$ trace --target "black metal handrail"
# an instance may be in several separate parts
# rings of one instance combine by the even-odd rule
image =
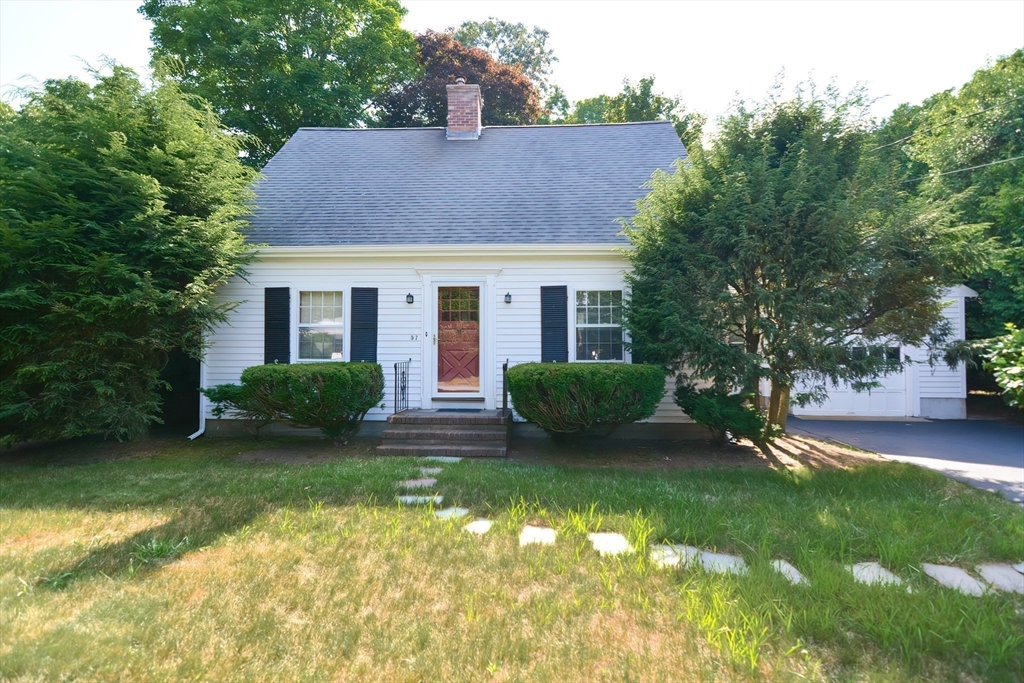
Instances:
[[[394,412],[397,413],[408,410],[408,380],[411,358],[409,360],[395,363],[394,366],[395,379],[394,400]]]
[[[508,410],[508,398],[507,377],[507,373],[509,365],[508,359],[507,358],[502,367],[502,410],[505,414]]]

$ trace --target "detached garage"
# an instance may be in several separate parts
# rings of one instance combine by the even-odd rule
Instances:
[[[929,366],[926,361],[927,353],[918,347],[893,347],[887,352],[907,356],[917,362],[901,371],[880,379],[881,387],[868,391],[857,392],[845,385],[831,389],[827,400],[823,404],[804,407],[794,406],[791,412],[797,416],[812,416],[831,417],[846,416],[869,417],[921,417],[937,419],[966,419],[966,369],[961,365],[954,370],[943,364]],[[953,325],[954,339],[963,339],[965,335],[965,298],[978,296],[976,292],[964,285],[947,290],[945,299],[948,303],[944,313]]]

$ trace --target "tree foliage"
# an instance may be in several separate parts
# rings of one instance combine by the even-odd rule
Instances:
[[[255,166],[262,166],[300,126],[355,126],[368,120],[367,104],[381,93],[415,73],[415,44],[411,35],[399,26],[405,11],[396,0],[145,0],[139,11],[152,22],[153,58],[180,80],[183,91],[198,94],[212,104],[226,126],[252,136],[246,146],[248,157]]]
[[[531,80],[516,66],[509,66],[498,61],[484,49],[465,46],[453,37],[451,32],[428,31],[415,37],[420,49],[421,78],[397,85],[376,100],[377,125],[388,127],[445,126],[447,118],[447,85],[455,82],[456,77],[464,77],[467,83],[480,85],[484,104],[482,115],[483,125],[525,125],[535,123],[540,113],[538,94]]]
[[[880,144],[891,144],[882,150],[903,165],[911,190],[931,199],[952,199],[954,208],[964,223],[988,223],[987,234],[1003,246],[1002,258],[989,269],[972,275],[967,284],[979,291],[979,299],[968,303],[968,335],[973,338],[997,336],[1007,321],[1024,327],[1024,159],[992,165],[983,165],[1024,155],[1024,50],[1020,50],[977,72],[961,89],[936,94],[918,106],[902,105],[880,129]]]
[[[616,95],[602,95],[578,101],[573,106],[570,113],[557,123],[578,124],[615,123],[663,120],[672,121],[685,145],[698,144],[705,121],[703,115],[686,111],[679,98],[671,97],[655,91],[653,77],[640,78],[636,86],[625,78],[622,91]]]
[[[985,369],[993,373],[997,383],[1002,390],[1006,404],[1024,409],[1024,329],[1019,329],[1011,323],[1005,326],[1006,334],[993,339],[987,348]]]
[[[452,33],[453,38],[464,46],[482,48],[492,55],[500,63],[511,66],[517,66],[532,81],[539,91],[546,94],[550,86],[548,81],[553,63],[557,60],[552,49],[547,46],[548,32],[535,25],[531,30],[521,23],[512,23],[490,17],[485,22],[467,21]]]
[[[159,417],[159,372],[171,348],[199,356],[205,331],[224,318],[228,306],[215,300],[214,289],[239,271],[250,256],[240,231],[255,173],[238,163],[238,140],[222,131],[215,115],[168,80],[146,90],[130,69],[115,65],[92,86],[75,79],[47,81],[17,113],[5,106],[0,114],[0,425],[4,441],[61,438],[100,432],[120,439],[136,436]]]
[[[941,291],[983,260],[984,248],[977,246],[978,226],[958,226],[947,202],[909,197],[888,166],[863,153],[870,137],[863,121],[864,100],[856,95],[843,99],[831,90],[821,97],[774,101],[749,109],[743,106],[724,119],[709,149],[691,148],[690,160],[673,174],[657,173],[626,232],[635,249],[628,254],[634,270],[627,278],[633,292],[626,313],[633,346],[647,362],[663,363],[686,382],[707,381],[724,393],[754,394],[761,377],[772,381],[770,423],[784,426],[790,390],[801,379],[810,387],[794,396],[799,403],[823,399],[827,384],[849,381],[862,388],[901,363],[883,353],[887,344],[929,345],[936,361],[951,332],[939,301]],[[851,335],[858,335],[862,353],[852,348]]]

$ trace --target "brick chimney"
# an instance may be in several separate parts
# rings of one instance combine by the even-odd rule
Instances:
[[[451,140],[475,140],[479,138],[481,131],[481,120],[482,98],[479,84],[465,84],[465,78],[456,78],[456,83],[446,85],[448,106],[446,137]]]

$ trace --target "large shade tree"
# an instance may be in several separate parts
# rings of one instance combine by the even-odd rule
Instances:
[[[399,26],[405,10],[394,0],[145,0],[139,11],[152,22],[153,58],[158,65],[179,80],[184,91],[199,95],[212,104],[226,126],[249,135],[245,150],[251,163],[261,167],[300,126],[356,126],[369,120],[368,104],[381,93],[413,76],[416,70],[415,45],[412,35]]]
[[[634,84],[625,78],[622,91],[615,95],[602,95],[577,101],[565,117],[554,123],[579,124],[618,123],[663,120],[672,121],[681,139],[688,146],[699,142],[705,119],[701,114],[686,111],[679,97],[673,97],[656,91],[654,77],[644,77]]]
[[[968,284],[979,291],[979,298],[968,305],[968,331],[971,337],[982,338],[1001,334],[1007,322],[1024,328],[1024,157],[1024,81],[1024,50],[1019,50],[976,72],[962,88],[934,95],[918,107],[905,107],[900,111],[914,111],[913,126],[903,124],[907,132],[889,146],[903,153],[911,163],[907,186],[927,198],[953,198],[955,208],[964,222],[987,223],[987,233],[1003,246],[1001,257],[992,267],[970,277]],[[882,129],[891,136],[903,123],[895,114]]]
[[[826,95],[739,109],[723,120],[708,150],[692,146],[690,160],[673,173],[658,173],[626,232],[634,248],[630,253],[632,298],[626,314],[635,352],[649,362],[661,363],[680,375],[684,384],[710,382],[721,398],[736,390],[753,396],[762,378],[772,383],[768,423],[784,427],[792,387],[807,386],[792,398],[802,403],[822,398],[828,385],[847,380],[862,388],[903,361],[884,352],[890,344],[925,345],[932,350],[932,361],[951,360],[950,327],[941,314],[943,287],[956,283],[984,257],[977,226],[959,226],[947,203],[909,196],[889,166],[864,153],[872,138],[863,122],[863,103],[859,97],[841,98],[832,93]]]
[[[503,64],[482,48],[468,47],[456,40],[452,32],[428,31],[415,37],[420,49],[421,76],[393,88],[376,99],[377,125],[391,127],[444,126],[447,118],[447,95],[446,86],[461,77],[471,84],[479,84],[484,102],[482,117],[483,125],[523,125],[535,123],[541,113],[538,94],[534,84],[518,65]]]
[[[48,81],[17,111],[0,104],[0,441],[60,438],[97,433],[125,439],[142,433],[159,416],[159,374],[169,352],[179,348],[197,357],[202,353],[204,332],[223,318],[230,306],[217,300],[214,289],[239,271],[251,256],[241,232],[255,172],[240,163],[238,139],[222,130],[214,112],[167,80],[147,89],[128,68],[115,66],[107,73],[97,73],[94,87],[77,79]]]

